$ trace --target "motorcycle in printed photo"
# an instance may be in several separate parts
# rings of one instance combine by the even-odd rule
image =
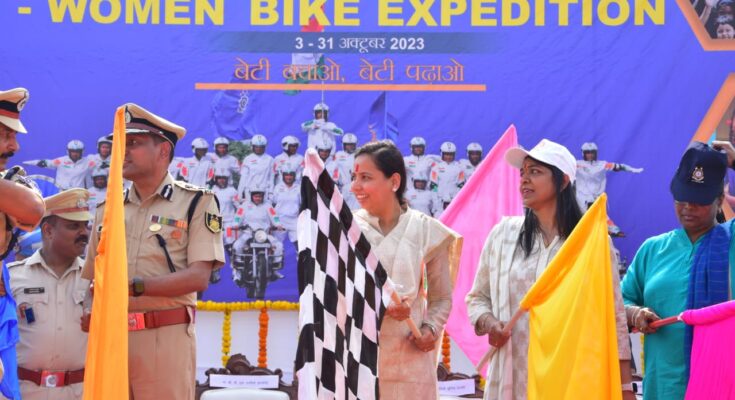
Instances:
[[[264,299],[268,283],[284,277],[278,271],[283,268],[283,253],[277,254],[277,240],[264,229],[258,229],[254,230],[246,225],[239,229],[244,232],[244,236],[249,237],[242,246],[237,243],[231,247],[231,263],[233,271],[233,280],[238,286],[246,289],[247,299]]]

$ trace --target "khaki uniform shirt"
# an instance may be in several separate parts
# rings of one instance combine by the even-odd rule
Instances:
[[[16,346],[18,366],[35,371],[74,371],[84,368],[88,335],[81,330],[80,321],[83,310],[83,300],[90,282],[81,278],[82,259],[78,258],[60,277],[46,264],[39,250],[25,260],[8,264],[11,290],[19,309],[18,325],[20,340]],[[54,388],[40,387],[36,383],[20,380],[20,388],[23,399],[38,400],[77,400],[82,398],[83,383]],[[21,310],[32,306],[35,322],[29,324]]]
[[[22,223],[15,218],[0,211],[0,254],[2,254],[6,251],[12,236],[11,230],[14,228],[18,228],[29,232],[34,230],[36,226]],[[2,180],[7,170],[0,172],[0,178]],[[42,196],[36,187],[35,191],[40,198]]]
[[[125,211],[126,238],[129,280],[135,277],[143,278],[171,274],[165,254],[158,241],[156,234],[161,235],[166,243],[166,247],[176,269],[181,270],[187,268],[192,263],[198,261],[215,261],[215,268],[221,267],[225,261],[221,230],[221,220],[214,194],[210,191],[174,180],[168,173],[152,196],[146,199],[139,198],[134,185],[125,194]],[[196,306],[196,292],[176,297],[162,297],[142,296],[129,298],[129,312],[177,308],[183,306]],[[92,279],[95,258],[101,230],[105,205],[104,201],[98,206],[82,277]],[[197,192],[205,190],[196,207],[191,224],[187,226],[187,213],[192,200]]]

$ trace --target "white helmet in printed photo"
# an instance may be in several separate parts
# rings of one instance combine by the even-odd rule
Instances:
[[[583,152],[598,151],[598,149],[597,145],[593,142],[587,142],[582,145],[581,149]]]
[[[482,146],[478,143],[477,142],[473,142],[469,144],[466,149],[468,154],[470,153],[468,152],[482,152],[483,150]]]
[[[456,146],[454,143],[450,142],[444,142],[440,147],[441,154],[442,153],[456,153]]]
[[[95,169],[94,167],[92,174],[91,173],[92,178],[99,177],[108,177],[108,168],[102,168],[96,167]]]
[[[424,181],[428,182],[428,176],[426,172],[424,171],[416,171],[418,172],[414,173],[412,177],[413,181]]]
[[[250,142],[251,146],[266,146],[267,144],[267,139],[264,135],[260,134],[257,134],[252,137]]]
[[[329,111],[329,108],[327,104],[322,102],[318,103],[314,106],[313,111]]]
[[[316,150],[318,151],[323,150],[321,151],[328,150],[332,151],[333,144],[327,140],[317,140],[317,142],[315,145]]]
[[[342,141],[343,145],[346,144],[355,144],[355,146],[358,142],[357,136],[355,134],[351,133],[347,133],[342,137]]]
[[[287,135],[289,136],[285,136],[282,140],[281,143],[283,150],[287,150],[289,145],[295,145],[299,147],[300,143],[299,139],[294,136],[290,135]]]
[[[112,145],[112,140],[107,136],[109,135],[107,135],[100,137],[97,141],[97,147],[99,148],[100,145],[105,143],[108,144]]]
[[[266,194],[265,193],[266,191],[263,185],[259,183],[255,183],[249,190],[249,192],[250,196],[251,196],[256,193]]]
[[[84,143],[79,140],[71,140],[67,145],[67,150],[78,151],[80,151],[84,149]]]
[[[205,139],[201,138],[195,138],[192,142],[192,148],[193,150],[200,149],[206,149],[210,148],[208,143]]]
[[[229,179],[231,177],[231,173],[229,169],[225,168],[216,168],[214,173],[214,177],[216,178],[221,177],[225,177]]]
[[[229,147],[230,141],[225,137],[217,137],[213,142],[215,146],[220,145],[228,145]]]
[[[410,141],[410,145],[411,147],[416,146],[426,146],[426,142],[424,138],[422,137],[420,137],[416,136],[418,137],[413,137]]]

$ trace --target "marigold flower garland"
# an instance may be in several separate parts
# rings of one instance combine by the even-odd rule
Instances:
[[[267,308],[263,307],[261,311],[259,318],[259,344],[258,363],[258,367],[263,368],[267,368],[267,347],[268,325],[269,317],[267,312]]]
[[[446,367],[448,371],[451,371],[450,363],[451,361],[450,352],[451,354],[451,345],[450,338],[444,330],[442,337],[442,357],[443,355],[442,362]]]
[[[268,325],[269,317],[267,313],[268,310],[283,311],[297,311],[299,308],[299,303],[295,302],[262,300],[251,302],[224,302],[202,301],[197,301],[197,309],[200,311],[223,312],[224,316],[222,327],[222,362],[225,367],[230,357],[231,343],[231,313],[234,311],[260,311],[259,322],[259,342],[258,367],[267,368],[267,345]]]

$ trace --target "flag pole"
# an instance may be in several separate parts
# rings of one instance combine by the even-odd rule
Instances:
[[[519,308],[512,317],[508,324],[506,324],[503,330],[503,335],[508,336],[510,335],[512,329],[517,322],[520,317],[525,313],[525,310]],[[492,357],[496,352],[498,348],[491,346],[475,367],[479,374],[485,365]]]
[[[414,321],[409,317],[409,318],[405,320],[411,331],[413,335],[416,339],[420,339],[422,336]],[[394,303],[399,304],[403,302],[395,291],[391,294],[391,299],[392,299]]]
[[[676,323],[682,321],[681,317],[682,316],[678,315],[677,316],[673,316],[666,318],[654,321],[650,323],[650,327],[654,328],[658,328]],[[633,328],[632,332],[634,333],[638,333],[640,331],[636,328]]]

